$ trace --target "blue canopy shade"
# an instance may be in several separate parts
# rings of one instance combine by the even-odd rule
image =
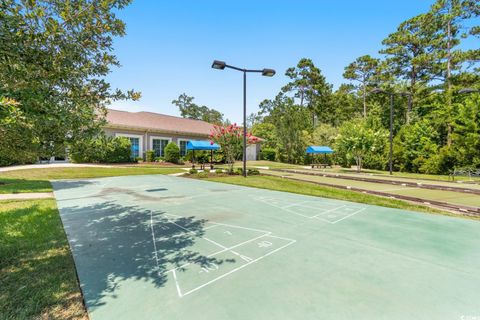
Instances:
[[[211,142],[207,140],[200,141],[192,140],[187,143],[186,149],[189,150],[216,150],[220,149],[220,147],[217,143],[211,144]]]
[[[330,147],[326,146],[310,146],[306,149],[306,153],[313,154],[330,154],[334,152]]]

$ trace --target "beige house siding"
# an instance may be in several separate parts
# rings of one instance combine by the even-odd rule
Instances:
[[[180,147],[180,141],[201,140],[208,140],[210,132],[214,129],[214,125],[201,120],[188,119],[165,115],[157,113],[140,111],[141,112],[131,112],[109,109],[106,117],[107,123],[103,129],[107,136],[119,136],[134,137],[139,139],[138,156],[145,157],[145,152],[149,150],[153,150],[153,143],[152,139],[155,137],[162,138],[175,143]],[[247,160],[253,160],[258,159],[260,144],[248,146],[247,153]]]
[[[139,152],[141,157],[145,157],[145,152],[153,149],[152,140],[153,137],[169,139],[172,143],[173,142],[179,146],[181,140],[187,141],[194,140],[204,140],[208,139],[208,135],[193,135],[177,134],[167,133],[159,131],[147,130],[140,130],[119,128],[109,127],[105,127],[104,131],[107,136],[132,136],[140,138],[140,148]]]
[[[149,130],[139,130],[119,128],[109,127],[105,127],[104,131],[107,136],[134,136],[140,138],[140,147],[139,153],[141,157],[145,157],[145,152],[149,150],[153,150],[152,139],[153,137],[169,139],[172,143],[173,142],[179,146],[181,140],[187,141],[194,140],[207,140],[210,138],[206,135],[193,135],[165,133],[165,132]],[[256,144],[247,146],[247,160],[258,160],[260,152],[260,143]]]

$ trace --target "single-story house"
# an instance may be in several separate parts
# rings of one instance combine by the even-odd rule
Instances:
[[[179,146],[181,156],[186,155],[186,147],[189,140],[208,140],[214,125],[204,121],[183,118],[150,112],[131,112],[109,109],[106,117],[107,123],[104,128],[104,131],[107,136],[122,136],[130,139],[132,146],[132,156],[137,157],[144,157],[146,150],[154,150],[156,156],[164,156],[164,148],[170,142],[174,142]],[[259,157],[260,143],[247,146],[247,160],[255,160]]]

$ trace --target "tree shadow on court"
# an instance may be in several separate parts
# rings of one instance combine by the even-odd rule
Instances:
[[[88,185],[94,184],[96,182],[85,180],[59,180],[57,181],[53,181],[51,182],[55,189],[58,190],[70,189],[82,187]]]
[[[130,285],[125,281],[132,280],[139,280],[152,283],[157,287],[163,287],[167,281],[173,280],[170,270],[176,267],[179,272],[185,271],[185,264],[194,263],[205,267],[212,263],[219,265],[223,263],[235,263],[234,259],[222,260],[206,256],[193,247],[200,237],[204,235],[205,231],[204,227],[206,220],[195,219],[195,217],[171,217],[160,211],[152,211],[136,206],[122,206],[111,201],[91,205],[67,207],[61,209],[62,220],[69,239],[86,304],[90,308],[105,304],[104,298],[116,298],[116,289],[123,285]]]

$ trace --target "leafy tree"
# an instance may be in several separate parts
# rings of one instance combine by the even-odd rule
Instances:
[[[439,40],[435,43],[435,48],[437,60],[436,77],[443,81],[445,93],[445,101],[447,129],[447,146],[450,146],[452,142],[452,123],[454,84],[455,78],[462,74],[462,69],[466,66],[471,68],[478,64],[480,60],[480,49],[478,48],[467,50],[462,49],[460,45],[462,40],[472,36],[478,36],[478,25],[471,26],[466,22],[480,15],[480,4],[475,0],[438,0],[432,5],[431,12],[436,22],[439,26],[437,32],[439,36]]]
[[[379,153],[383,153],[387,138],[388,135],[386,130],[382,129],[378,129],[372,126],[367,119],[356,119],[346,122],[340,127],[338,136],[336,140],[336,144],[335,148],[336,152],[348,158],[352,158],[356,161],[357,169],[360,172],[362,168],[364,158],[370,154]]]
[[[477,94],[468,98],[461,104],[457,104],[457,114],[454,120],[452,138],[452,144],[453,152],[457,160],[456,163],[457,166],[470,166],[480,168],[480,95]]]
[[[300,98],[300,106],[303,107],[305,102],[312,117],[312,125],[314,125],[316,115],[320,122],[327,122],[332,121],[331,110],[331,103],[332,85],[326,82],[325,78],[321,73],[320,69],[316,67],[311,59],[302,58],[295,67],[288,68],[285,75],[292,80],[282,88],[282,93],[293,93],[293,98]]]
[[[8,165],[17,164],[34,163],[37,159],[37,155],[35,151],[35,147],[38,142],[33,135],[32,130],[32,125],[24,115],[20,109],[19,103],[12,99],[0,97],[0,166],[4,166]]]
[[[321,124],[315,128],[311,134],[307,142],[311,145],[315,145],[328,146],[333,147],[338,134],[338,129],[328,124]]]
[[[105,112],[105,105],[112,100],[125,99],[137,99],[141,96],[132,90],[125,93],[118,90],[113,91],[104,78],[110,71],[110,67],[120,65],[112,51],[113,38],[125,35],[125,24],[116,17],[116,12],[129,4],[130,0],[74,1],[56,1],[52,0],[22,1],[5,0],[0,3],[0,96],[12,98],[19,102],[18,109],[31,124],[31,131],[40,148],[36,151],[40,156],[49,157],[60,150],[64,151],[65,145],[80,137],[93,135],[97,133],[101,124],[100,118]]]
[[[401,171],[431,173],[437,173],[436,170],[432,170],[432,159],[438,152],[439,148],[439,136],[437,131],[429,119],[422,119],[420,121],[404,126],[397,135],[394,140],[394,164],[395,168]]]
[[[480,49],[478,48],[467,50],[462,49],[460,45],[462,40],[472,36],[478,36],[480,30],[478,26],[466,22],[480,15],[480,3],[475,0],[438,0],[433,4],[430,12],[433,16],[438,27],[437,31],[439,38],[435,44],[435,48],[440,68],[436,71],[439,78],[444,80],[447,92],[452,89],[452,78],[455,72],[460,70],[466,66],[471,67],[480,60]],[[470,62],[470,65],[466,65],[465,62]]]
[[[202,114],[201,120],[214,124],[222,124],[223,122],[223,114],[216,110],[212,109],[209,108],[205,106],[200,106],[200,111]]]
[[[279,151],[280,158],[285,157],[285,160],[289,163],[297,163],[302,161],[304,154],[306,144],[304,131],[309,127],[308,122],[308,110],[300,106],[293,103],[293,99],[286,97],[275,99],[274,106],[270,114],[270,121],[275,127],[275,131],[277,138],[277,147]]]
[[[227,126],[214,126],[214,128],[210,135],[211,143],[216,143],[220,145],[225,157],[226,161],[228,165],[228,169],[229,173],[233,173],[233,167],[235,161],[242,152],[243,142],[243,128],[239,126],[238,127],[235,123]],[[258,139],[249,133],[247,135],[247,143],[256,143]]]
[[[260,114],[256,113],[251,113],[251,114],[247,116],[247,128],[250,129],[258,123],[261,123],[262,119],[262,117]]]
[[[407,117],[407,123],[409,122],[411,113],[416,97],[418,82],[425,84],[429,81],[432,74],[435,49],[434,44],[438,40],[438,36],[436,32],[435,21],[431,13],[419,15],[401,23],[397,30],[381,42],[385,47],[381,52],[389,57],[388,61],[395,76],[401,79],[408,81],[408,90],[410,94],[410,98],[408,102]]]
[[[252,129],[252,134],[265,140],[262,143],[262,149],[266,148],[275,149],[277,148],[277,141],[276,128],[274,124],[269,122],[261,122],[263,123],[258,123],[253,126]]]
[[[218,111],[214,109],[211,109],[206,106],[199,106],[193,102],[194,98],[183,93],[176,99],[171,102],[179,108],[181,116],[184,118],[200,120],[215,124],[221,124],[223,121],[223,114]]]
[[[358,58],[353,62],[346,67],[343,76],[344,78],[355,81],[359,83],[359,87],[363,101],[363,116],[366,117],[367,115],[367,88],[372,86],[375,82],[375,78],[378,72],[379,63],[379,59],[373,58],[369,55],[365,55]]]
[[[332,112],[334,113],[335,117],[332,119],[331,124],[337,126],[345,121],[357,116],[361,114],[358,107],[361,103],[359,96],[354,91],[355,87],[350,84],[341,84],[337,90],[333,93],[332,98]]]

